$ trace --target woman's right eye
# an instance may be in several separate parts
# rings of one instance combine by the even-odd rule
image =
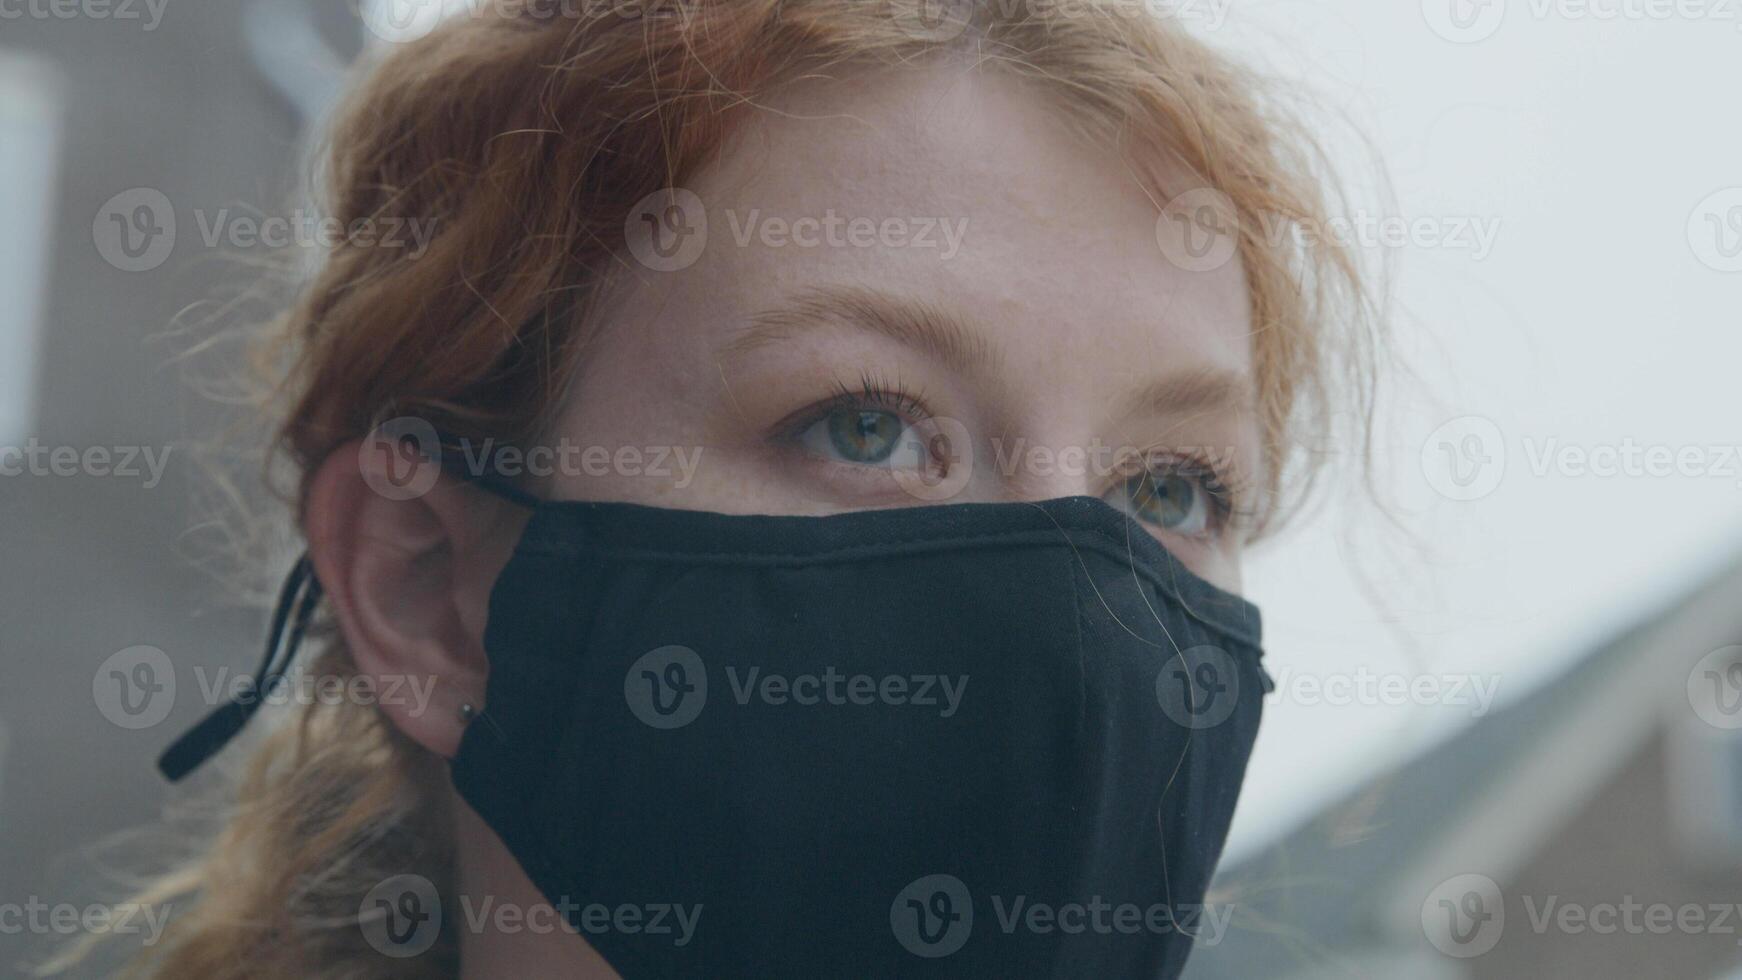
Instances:
[[[844,406],[835,408],[808,426],[799,434],[798,442],[807,451],[819,457],[833,461],[864,466],[888,466],[911,428],[903,417],[896,413],[882,410]]]

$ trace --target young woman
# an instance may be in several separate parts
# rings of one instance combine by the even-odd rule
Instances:
[[[930,4],[917,0],[687,0],[678,4],[485,4],[374,65],[334,127],[324,193],[346,227],[416,221],[434,232],[417,252],[361,235],[331,251],[276,331],[281,448],[299,472],[294,512],[307,543],[273,632],[291,648],[312,621],[299,670],[354,694],[308,700],[253,749],[227,824],[209,849],[145,896],[175,909],[168,933],[135,964],[151,977],[1176,976],[1196,937],[1225,925],[1225,910],[1204,907],[1266,690],[1256,610],[1239,596],[1241,551],[1299,496],[1336,420],[1361,419],[1366,334],[1351,257],[1285,229],[1322,220],[1325,196],[1310,148],[1249,76],[1140,2]],[[220,748],[249,712],[231,705],[165,757],[176,778]]]

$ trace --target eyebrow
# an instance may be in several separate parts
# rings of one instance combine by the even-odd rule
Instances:
[[[748,325],[721,349],[722,356],[736,358],[763,347],[788,341],[802,334],[830,325],[845,326],[875,333],[927,355],[950,369],[966,373],[995,365],[1000,354],[984,335],[971,330],[960,321],[930,304],[861,287],[849,286],[808,287],[782,306],[752,314]]]
[[[1124,405],[1123,417],[1137,417],[1146,415],[1171,416],[1229,411],[1243,414],[1253,409],[1256,393],[1250,377],[1245,373],[1225,369],[1208,367],[1187,370],[1156,380],[1135,391]]]
[[[843,326],[875,333],[927,355],[951,369],[965,374],[997,365],[1000,352],[986,337],[932,304],[863,287],[835,285],[805,288],[782,305],[752,314],[746,326],[720,349],[721,357],[734,359],[828,326]],[[1122,405],[1118,417],[1169,416],[1227,411],[1244,412],[1253,409],[1256,393],[1249,374],[1221,368],[1203,367],[1183,370],[1155,380],[1136,390]]]

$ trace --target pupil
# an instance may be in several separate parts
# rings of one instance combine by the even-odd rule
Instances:
[[[1173,527],[1183,522],[1189,516],[1193,499],[1193,488],[1189,482],[1177,476],[1156,477],[1147,474],[1137,478],[1133,489],[1138,511],[1146,519],[1163,527]]]
[[[855,462],[872,463],[885,461],[895,450],[900,428],[899,422],[891,413],[870,411],[845,411],[832,416],[830,427],[831,436],[837,450],[845,457]]]

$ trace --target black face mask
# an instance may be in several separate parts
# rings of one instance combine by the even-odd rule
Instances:
[[[930,506],[815,517],[737,516],[610,503],[540,502],[492,593],[485,644],[490,663],[486,709],[469,724],[451,768],[458,791],[498,835],[560,915],[625,977],[1176,977],[1196,937],[1219,939],[1229,910],[1201,905],[1224,842],[1271,679],[1261,665],[1256,607],[1193,576],[1137,523],[1097,498],[1025,503]],[[220,712],[165,756],[172,779],[194,766],[241,724]],[[280,610],[311,603],[318,587],[300,566],[305,581],[288,584]]]

